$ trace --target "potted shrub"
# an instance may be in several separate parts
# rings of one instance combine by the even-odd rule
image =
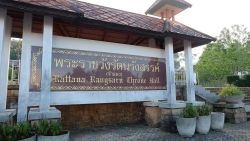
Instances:
[[[36,141],[36,137],[35,133],[34,133],[32,128],[30,124],[28,122],[24,122],[24,123],[17,124],[16,127],[16,136],[18,141]]]
[[[203,105],[205,106],[200,107],[197,109],[198,113],[197,123],[196,127],[196,131],[201,134],[207,134],[209,132],[211,124],[211,119],[210,110],[208,106],[207,105]]]
[[[38,136],[38,141],[69,141],[69,131],[63,131],[62,128],[61,124],[58,122],[50,122],[46,120],[41,120],[40,122],[39,120],[38,126],[36,128]]]
[[[244,93],[240,91],[236,86],[232,85],[225,85],[227,86],[223,87],[219,95],[220,95],[225,102],[230,103],[238,103],[242,102],[243,99],[244,101],[245,94],[242,94]]]
[[[0,141],[16,141],[16,127],[11,125],[5,124],[0,124]]]
[[[196,108],[191,105],[187,105],[186,108],[184,108],[183,112],[182,112],[180,117],[176,119],[178,120],[176,121],[177,127],[177,129],[180,135],[184,137],[192,137],[194,135],[196,127],[196,120],[197,112]]]
[[[211,129],[218,130],[222,130],[224,127],[225,118],[225,114],[220,112],[212,112],[211,115]]]

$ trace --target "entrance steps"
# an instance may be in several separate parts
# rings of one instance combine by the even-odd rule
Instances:
[[[219,102],[220,102],[220,98],[217,94],[210,91],[206,89],[200,85],[196,85],[195,87],[195,91],[196,95],[197,96],[202,99],[211,104],[215,104]],[[250,120],[250,96],[246,96],[244,100],[246,113],[247,113],[247,118],[249,122]]]
[[[197,96],[201,98],[207,102],[213,104],[217,103],[218,101],[219,103],[220,98],[217,94],[205,89],[205,88],[200,85],[196,85],[195,87],[195,91],[196,95]]]

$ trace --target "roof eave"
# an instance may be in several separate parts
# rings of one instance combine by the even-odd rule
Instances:
[[[34,5],[26,3],[19,2],[7,0],[1,0],[0,3],[0,7],[5,7],[9,9],[16,10],[20,10],[26,12],[34,13],[40,15],[50,15],[56,17],[70,18],[72,19],[76,18],[80,16],[78,13],[62,10],[56,9],[45,7]]]
[[[167,31],[159,32],[149,30],[135,27],[132,27],[127,25],[123,25],[112,23],[101,21],[90,19],[84,18],[83,15],[80,15],[74,12],[72,12],[61,10],[46,7],[38,6],[30,4],[12,1],[6,0],[1,0],[0,3],[0,7],[7,7],[8,9],[19,10],[26,12],[29,12],[35,14],[39,13],[41,15],[50,15],[59,18],[70,20],[74,22],[75,22],[86,25],[95,26],[102,28],[106,28],[111,29],[128,32],[136,33],[140,35],[149,36],[157,38],[162,38],[169,36],[177,37],[185,39],[195,40],[204,43],[204,42],[208,42],[208,43],[217,39],[212,37],[210,38],[212,39],[207,39],[193,36],[183,35],[185,34],[172,33]]]
[[[163,38],[163,36],[162,32],[158,32],[129,26],[112,23],[101,21],[85,18],[84,15],[79,15],[78,13],[61,10],[45,7],[35,5],[19,2],[12,1],[6,0],[1,0],[0,3],[0,7],[5,7],[9,9],[16,10],[20,10],[25,12],[29,12],[34,14],[43,15],[50,15],[54,17],[63,19],[70,20],[73,22],[75,22],[86,25],[94,26],[112,29],[116,30],[127,31],[140,34],[141,35],[150,36],[158,38]],[[18,8],[17,6],[18,4]]]

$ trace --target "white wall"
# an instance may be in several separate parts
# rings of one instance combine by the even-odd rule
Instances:
[[[167,90],[147,90],[143,91],[83,91],[51,92],[51,105],[65,105],[84,104],[107,103],[133,102],[146,101],[151,101],[162,100],[166,99],[167,95]],[[165,58],[165,54],[164,50],[154,48],[144,47],[129,45],[113,43],[99,41],[80,39],[65,37],[57,36],[53,36],[53,47],[56,48],[70,49],[79,50],[92,51],[112,53],[133,55],[142,56],[161,58]],[[31,33],[30,42],[31,46],[42,46],[42,34]],[[40,97],[39,92],[30,92],[29,102],[29,106],[34,106],[39,104],[39,99]]]

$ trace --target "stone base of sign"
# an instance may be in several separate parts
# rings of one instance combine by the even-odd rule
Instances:
[[[246,111],[244,107],[245,107],[245,104],[244,103],[230,104],[223,102],[219,103],[214,105],[214,111],[219,112],[224,112],[225,114],[225,121],[231,123],[242,123],[247,121],[247,115]]]
[[[160,127],[161,113],[161,109],[157,106],[159,106],[159,102],[144,102],[143,104],[145,107],[145,120],[148,126],[153,127]]]
[[[28,120],[31,121],[39,120],[44,119],[60,119],[61,117],[61,113],[60,111],[53,107],[52,107],[47,111],[40,111],[39,108],[31,108],[28,114]]]
[[[16,110],[14,109],[8,109],[4,112],[0,112],[0,123],[12,123],[13,122],[13,118],[16,114]]]
[[[90,128],[104,126],[109,126],[126,124],[145,123],[145,108],[141,102],[136,102],[138,103],[120,103],[100,104],[96,104],[78,105],[74,105],[56,106],[56,108],[60,110],[62,114],[62,116],[61,120],[64,128],[69,130],[85,128]]]
[[[161,129],[165,131],[172,132],[170,133],[175,133],[177,132],[176,121],[176,120],[180,115],[183,110],[184,107],[185,109],[186,103],[184,102],[179,102],[174,104],[166,103],[162,103],[158,106],[161,108]]]
[[[183,101],[178,101],[175,103],[161,102],[159,105],[160,108],[165,109],[181,109],[185,107],[186,107],[186,103]]]
[[[159,107],[159,104],[162,102],[154,101],[152,102],[145,102],[144,101],[143,106],[148,107]]]
[[[199,107],[205,105],[205,102],[201,101],[196,101],[194,102],[186,102],[186,104],[191,104],[196,107]]]

